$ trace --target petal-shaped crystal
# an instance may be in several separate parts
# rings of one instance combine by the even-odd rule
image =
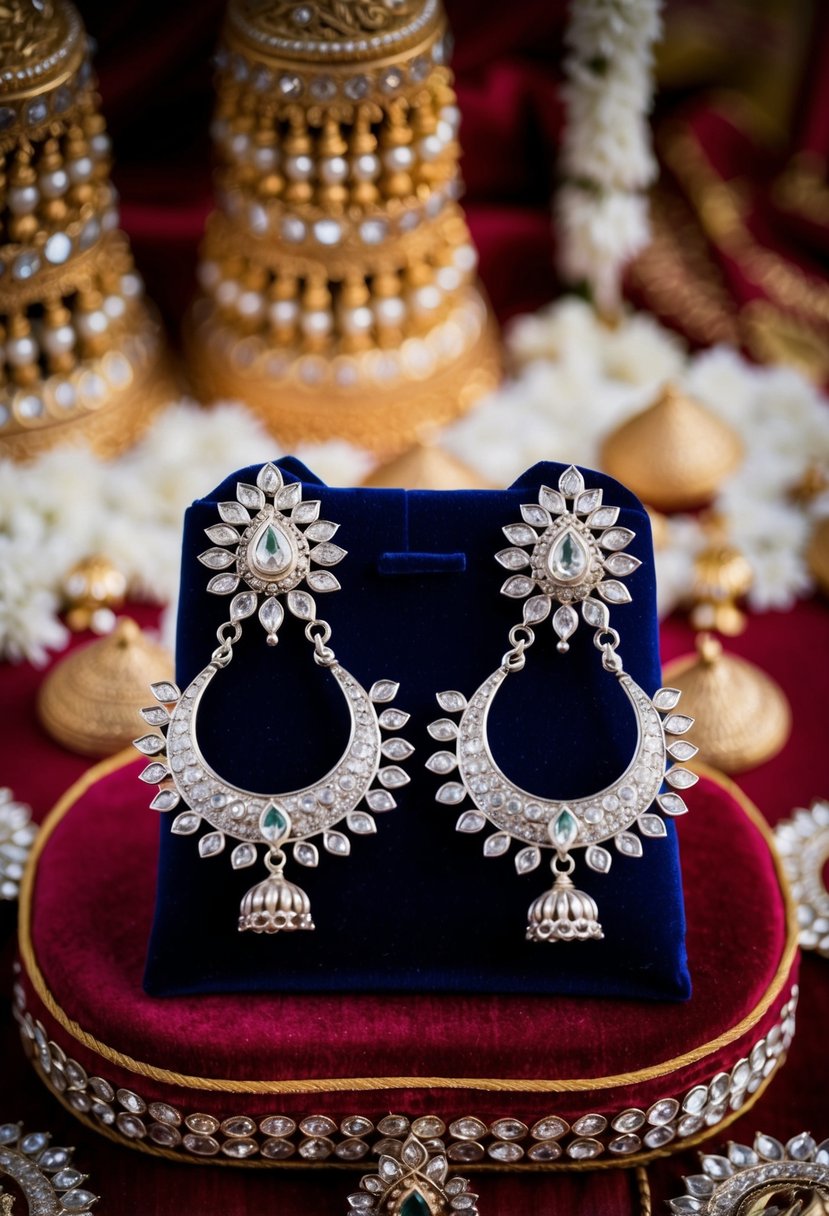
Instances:
[[[247,867],[255,863],[257,856],[255,845],[246,842],[238,845],[234,848],[231,854],[231,864],[234,869],[239,869]]]
[[[530,565],[530,556],[525,550],[516,548],[508,548],[498,552],[495,556],[497,561],[505,568],[511,570],[517,570]]]
[[[335,544],[326,542],[315,547],[310,551],[310,557],[318,564],[324,566],[332,566],[339,563],[347,555],[347,551]]]
[[[252,592],[242,592],[234,596],[230,606],[230,613],[231,621],[236,622],[250,616],[255,612],[257,603],[257,595]]]
[[[225,844],[225,837],[222,832],[216,831],[207,834],[200,839],[198,845],[200,856],[205,857],[213,856],[223,851]]]
[[[282,485],[282,476],[278,467],[271,463],[266,463],[259,471],[256,481],[257,486],[266,494],[272,497]]]
[[[428,725],[427,730],[430,736],[439,741],[447,741],[456,738],[458,734],[458,728],[457,724],[446,718],[437,720]]]
[[[378,770],[378,778],[383,786],[390,788],[398,788],[410,782],[410,777],[403,769],[396,765],[390,765]]]
[[[395,809],[396,803],[391,794],[385,789],[371,790],[366,793],[365,800],[367,804],[376,813],[385,812]]]
[[[350,854],[351,846],[349,839],[342,833],[334,831],[324,832],[323,841],[326,850],[335,855],[342,856],[347,856]]]
[[[620,832],[614,837],[614,842],[619,852],[627,856],[638,858],[642,856],[642,844],[640,838],[634,834],[629,832]]]
[[[149,784],[157,784],[171,775],[168,770],[162,763],[152,763],[145,768],[139,775],[140,779]]]
[[[541,852],[536,846],[529,846],[522,849],[516,854],[515,861],[515,865],[516,871],[520,874],[528,873],[537,868],[541,861]]]
[[[215,576],[208,581],[207,585],[207,589],[210,593],[221,595],[233,593],[237,588],[239,583],[239,577],[231,574],[221,574]]]
[[[237,499],[242,505],[255,511],[259,511],[265,504],[265,496],[263,492],[259,487],[250,485],[245,483],[237,483],[236,491]]]
[[[664,822],[658,815],[648,814],[644,814],[639,817],[638,822],[640,829],[644,835],[653,838],[657,838],[666,836],[666,827]]]
[[[597,488],[582,492],[578,495],[574,504],[574,513],[588,515],[600,506],[602,499],[602,490]]]
[[[411,716],[404,711],[394,708],[389,708],[382,711],[379,716],[379,722],[380,726],[387,730],[398,730],[405,726]]]
[[[553,627],[557,635],[564,641],[573,635],[578,625],[578,617],[576,612],[568,603],[559,607],[553,617]]]
[[[234,528],[224,524],[217,524],[205,529],[205,533],[214,544],[226,546],[236,544],[240,538],[239,533]]]
[[[503,533],[513,545],[523,546],[534,545],[538,540],[538,535],[534,529],[528,525],[523,523],[518,523],[507,525],[502,528]]]
[[[225,523],[246,526],[250,521],[250,514],[244,506],[237,502],[229,502],[218,503],[218,510],[221,518]]]
[[[544,507],[538,504],[532,504],[522,504],[520,508],[522,519],[528,524],[535,527],[545,528],[551,524],[551,517],[549,511]]]
[[[578,833],[578,822],[568,808],[564,807],[549,826],[549,835],[556,848],[565,849],[574,842]]]
[[[726,1157],[713,1154],[702,1156],[702,1167],[704,1172],[713,1179],[719,1181],[732,1176],[733,1172],[733,1167]]]
[[[454,770],[457,766],[457,758],[455,754],[447,750],[441,750],[430,756],[425,765],[427,769],[440,775],[444,775]]]
[[[328,541],[334,536],[339,529],[339,524],[331,521],[322,520],[318,520],[307,527],[305,534],[308,539],[320,543]]]
[[[292,614],[301,619],[308,620],[313,620],[316,614],[316,605],[312,596],[305,592],[293,590],[287,594],[287,601],[288,607]]]
[[[539,492],[539,500],[540,504],[553,514],[561,514],[567,511],[567,507],[564,496],[559,491],[546,486],[542,485]]]
[[[568,527],[561,534],[549,550],[546,561],[547,568],[550,575],[557,583],[569,585],[581,581],[589,567],[589,553],[585,543],[574,528]]]
[[[653,704],[659,711],[670,711],[676,706],[680,699],[681,695],[680,690],[670,687],[664,687],[657,690],[653,697]]]
[[[606,530],[599,539],[600,545],[607,550],[615,551],[623,549],[634,539],[635,534],[632,530],[622,527],[616,527]]]
[[[666,779],[670,785],[676,788],[684,790],[692,787],[699,780],[698,775],[689,770],[675,766],[666,773]]]
[[[142,717],[149,725],[156,726],[166,725],[170,721],[170,716],[165,707],[159,705],[143,708],[139,711]]]
[[[346,822],[349,829],[356,834],[361,835],[367,835],[376,833],[376,823],[372,816],[363,811],[353,811],[347,817]]]
[[[678,795],[674,793],[666,793],[657,796],[656,800],[661,809],[667,814],[673,816],[678,816],[687,813],[688,808],[683,799]]]
[[[515,575],[505,581],[501,588],[501,593],[512,598],[522,598],[530,594],[534,587],[534,580],[526,576],[519,575]]]
[[[193,834],[199,828],[201,820],[199,815],[193,812],[185,811],[178,815],[173,822],[171,826],[171,830],[174,834],[185,835]]]
[[[534,595],[525,602],[523,610],[523,619],[526,624],[536,624],[546,619],[550,612],[551,608],[551,600],[549,596],[545,595]]]
[[[259,619],[266,631],[270,635],[275,635],[281,625],[284,618],[284,610],[282,605],[276,597],[270,597],[263,602],[258,613]]]
[[[624,585],[616,580],[606,580],[598,585],[598,592],[604,599],[611,603],[618,604],[628,603],[632,600],[630,593]]]
[[[277,493],[275,499],[275,504],[279,510],[284,511],[294,508],[300,503],[302,495],[302,488],[300,483],[296,482],[283,486]]]
[[[758,1132],[755,1138],[754,1147],[755,1151],[762,1157],[769,1161],[778,1161],[783,1159],[785,1155],[783,1146],[781,1142],[775,1138]]]
[[[680,762],[686,762],[691,759],[697,754],[699,749],[688,741],[680,739],[670,745],[667,750],[669,755],[674,759]]]
[[[607,873],[611,867],[612,861],[612,856],[608,850],[600,846],[594,845],[587,848],[585,852],[585,859],[586,863],[590,868],[599,873]]]
[[[456,805],[463,801],[466,791],[464,786],[457,782],[446,782],[438,790],[435,796],[437,801],[447,805]]]
[[[788,1141],[786,1145],[786,1150],[789,1157],[794,1160],[801,1161],[811,1160],[816,1150],[817,1145],[812,1136],[807,1133],[801,1133]]]
[[[602,506],[592,512],[586,521],[589,527],[594,529],[607,528],[613,526],[617,521],[620,511],[619,507],[609,506]]]
[[[489,857],[495,857],[503,855],[509,848],[511,839],[508,833],[504,832],[499,832],[490,836],[484,841],[483,850],[484,856]]]
[[[313,843],[306,841],[296,842],[293,848],[293,855],[295,860],[300,864],[307,867],[317,867],[319,860],[319,855],[318,850]]]
[[[584,480],[580,471],[572,464],[561,474],[558,484],[560,492],[568,498],[574,498],[584,490]]]
[[[340,589],[341,585],[338,579],[333,574],[326,570],[309,572],[306,580],[309,586],[313,590],[320,593],[328,593],[336,591]]]
[[[294,522],[301,525],[305,525],[314,522],[319,516],[321,504],[319,500],[310,500],[298,503],[293,509],[291,513],[291,517]]]
[[[401,1152],[401,1158],[404,1163],[412,1168],[418,1168],[425,1164],[428,1158],[428,1152],[424,1146],[416,1137],[410,1136],[404,1143]],[[427,1206],[426,1211],[430,1211]]]
[[[587,598],[582,603],[582,614],[585,620],[591,627],[599,629],[607,629],[609,622],[609,611],[605,604],[591,598]]]
[[[614,553],[604,561],[605,568],[612,574],[618,577],[625,577],[632,573],[641,565],[641,561],[631,555],[622,553]]]
[[[688,715],[676,714],[671,714],[664,722],[664,729],[666,733],[674,735],[680,735],[686,733],[693,725],[694,719]]]
[[[276,844],[289,836],[291,828],[291,822],[289,814],[272,802],[260,814],[259,828],[262,838],[272,844]]]
[[[383,755],[389,759],[397,761],[405,761],[415,750],[412,744],[402,737],[394,737],[384,741],[381,746],[381,751]]]
[[[467,701],[465,696],[460,692],[453,690],[449,690],[436,694],[436,698],[440,706],[449,713],[464,711],[467,707]]]
[[[297,550],[287,532],[272,520],[266,518],[254,535],[247,550],[247,558],[251,568],[255,574],[264,579],[277,579],[289,573],[296,564]]]
[[[155,734],[148,734],[133,741],[133,746],[143,754],[148,755],[154,755],[164,750],[165,744],[165,740],[161,735]]]
[[[399,691],[399,683],[389,679],[382,679],[375,682],[372,686],[369,692],[370,699],[376,703],[385,703],[393,700]]]
[[[474,833],[482,830],[486,822],[485,817],[477,811],[465,811],[459,818],[456,824],[456,830],[465,833]]]
[[[235,556],[226,549],[214,547],[198,555],[198,560],[204,565],[211,569],[219,570],[225,569],[235,563]]]
[[[162,789],[153,799],[150,804],[151,809],[155,809],[159,811],[164,812],[174,809],[178,804],[180,800],[180,796],[176,790],[172,789]]]
[[[150,689],[156,699],[163,704],[168,704],[178,701],[181,695],[179,688],[174,683],[167,681],[160,681],[150,685]]]

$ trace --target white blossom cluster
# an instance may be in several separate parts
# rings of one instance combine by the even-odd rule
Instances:
[[[62,601],[61,586],[67,571],[79,560],[93,555],[109,558],[126,577],[131,597],[168,604],[176,598],[179,575],[182,519],[185,508],[238,467],[280,456],[278,445],[243,406],[225,403],[208,410],[184,401],[163,412],[137,446],[116,461],[103,462],[84,448],[58,448],[23,466],[0,460],[0,658],[44,663],[48,651],[62,647],[68,636],[58,616]],[[325,480],[337,484],[358,481],[371,466],[371,459],[347,445],[338,442],[301,448],[296,452]]]
[[[755,580],[747,598],[755,610],[785,609],[811,588],[804,553],[811,527],[810,514],[829,513],[829,500],[817,501],[808,512],[793,502],[791,492],[814,462],[829,462],[829,409],[819,391],[794,369],[751,365],[731,348],[719,347],[688,357],[678,338],[645,313],[628,314],[615,328],[605,325],[585,302],[569,298],[515,322],[507,340],[516,370],[512,378],[443,436],[443,443],[494,485],[507,485],[536,460],[549,459],[598,468],[601,441],[626,419],[650,405],[667,381],[677,384],[739,432],[746,452],[741,466],[724,483],[712,505],[723,518],[726,534],[750,562]],[[657,553],[657,582],[663,615],[691,593],[694,556],[706,541],[696,517],[674,516],[669,520],[666,546]]]
[[[597,307],[608,314],[618,312],[621,299],[621,278],[624,267],[648,242],[650,233],[647,201],[643,192],[656,178],[657,167],[652,150],[648,117],[653,101],[653,47],[661,32],[661,0],[573,0],[566,38],[564,95],[567,113],[560,160],[562,183],[556,201],[560,271],[569,282],[587,282]]]

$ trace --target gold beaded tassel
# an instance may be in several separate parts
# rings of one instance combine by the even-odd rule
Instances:
[[[84,442],[107,456],[130,444],[158,405],[177,394],[166,370],[158,325],[143,299],[125,236],[117,231],[118,217],[110,177],[110,142],[92,80],[86,33],[70,0],[37,7],[28,0],[7,0],[5,20],[16,34],[0,46],[0,325],[6,334],[5,371],[0,387],[0,456],[27,459],[58,442]]]
[[[342,6],[335,20],[323,5],[260,11],[242,0],[230,0],[218,64],[216,116],[212,128],[219,164],[220,202],[207,224],[199,276],[205,298],[193,312],[187,341],[192,375],[203,398],[240,398],[260,413],[284,443],[340,437],[389,456],[410,446],[425,427],[439,426],[460,414],[496,383],[499,367],[492,322],[474,275],[475,257],[458,203],[458,114],[447,63],[445,19],[439,0],[416,0],[401,6]]]

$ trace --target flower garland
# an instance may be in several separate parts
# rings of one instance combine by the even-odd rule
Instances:
[[[621,304],[621,278],[624,267],[650,240],[647,200],[643,191],[656,179],[657,165],[652,152],[648,115],[653,99],[653,47],[661,31],[661,0],[575,0],[564,40],[568,49],[564,62],[567,116],[561,152],[562,184],[556,198],[560,271],[572,283],[587,282],[596,306],[606,314],[617,314]]]
[[[746,451],[742,466],[724,483],[714,503],[728,536],[750,562],[755,580],[748,599],[755,610],[784,609],[812,588],[803,554],[814,514],[829,513],[827,497],[814,502],[808,512],[792,503],[790,492],[814,461],[829,461],[829,411],[818,390],[793,369],[753,366],[732,349],[721,347],[688,357],[680,340],[645,313],[631,313],[610,329],[585,302],[569,297],[514,323],[506,338],[514,376],[442,437],[442,443],[494,486],[509,484],[527,467],[544,458],[597,467],[602,439],[622,422],[651,403],[667,380],[678,384],[739,431]],[[58,449],[25,466],[0,461],[0,658],[43,662],[48,650],[63,647],[68,635],[58,616],[63,577],[76,560],[94,554],[109,558],[128,577],[130,598],[172,603],[177,594],[182,519],[185,508],[236,468],[279,455],[278,445],[243,406],[225,404],[206,410],[186,402],[168,408],[137,447],[114,462],[104,463],[82,449]],[[691,591],[694,556],[705,543],[704,531],[695,517],[675,516],[668,521],[666,543],[656,554],[660,613],[669,611]],[[342,441],[298,449],[297,455],[328,484],[356,485],[372,467],[372,457]]]

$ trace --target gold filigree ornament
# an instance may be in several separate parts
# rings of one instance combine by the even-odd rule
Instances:
[[[129,445],[160,403],[174,395],[164,362],[158,323],[145,301],[126,237],[118,229],[116,195],[110,180],[110,142],[99,107],[90,61],[89,42],[79,16],[69,0],[6,0],[0,20],[0,345],[0,455],[26,459],[59,442],[82,441],[108,456]]]
[[[19,886],[27,859],[37,833],[37,826],[32,822],[31,809],[28,805],[15,801],[11,790],[3,787],[0,791],[0,901],[15,901],[19,894]]]
[[[172,659],[168,650],[152,639],[129,617],[120,618],[112,633],[70,653],[57,664],[45,679],[39,691],[37,709],[40,721],[49,734],[64,746],[83,755],[100,756],[112,755],[133,741],[148,684],[171,679]]]
[[[448,1162],[440,1140],[426,1143],[411,1133],[401,1145],[389,1140],[387,1151],[381,1155],[377,1173],[362,1177],[359,1190],[348,1197],[348,1214],[369,1213],[373,1216],[448,1216],[455,1212],[463,1212],[471,1216],[478,1216],[477,1195],[471,1192],[469,1183],[462,1177],[448,1178]]]
[[[823,876],[824,867],[829,859],[829,800],[814,800],[810,809],[797,808],[790,819],[779,822],[775,830],[775,840],[791,885],[792,896],[797,906],[800,946],[829,958],[829,894]]]
[[[705,504],[712,498],[722,482],[740,463],[743,453],[741,441],[731,427],[677,387],[668,384],[653,404],[624,423],[604,440],[601,453],[601,468],[630,488],[649,506],[665,512],[684,510]]]
[[[31,1216],[63,1216],[70,1213],[88,1213],[98,1201],[98,1197],[84,1186],[87,1177],[72,1164],[73,1149],[53,1146],[49,1133],[37,1132],[24,1133],[21,1123],[8,1123],[0,1126],[0,1210],[15,1212],[13,1200],[18,1194],[22,1196]]]
[[[737,636],[745,630],[746,617],[738,602],[749,590],[753,581],[752,566],[742,552],[733,546],[714,538],[711,543],[698,553],[694,559],[692,595],[695,602],[690,613],[691,625],[698,630],[713,630],[728,636]]]
[[[701,1173],[684,1177],[685,1194],[668,1202],[669,1211],[678,1214],[698,1213],[702,1216],[829,1216],[829,1139],[818,1145],[811,1135],[805,1132],[790,1138],[786,1144],[773,1137],[758,1132],[752,1146],[731,1142],[721,1155],[700,1153]]]
[[[208,222],[200,263],[201,297],[194,306],[189,328],[190,369],[198,391],[205,399],[238,398],[258,412],[284,444],[341,437],[386,457],[414,445],[424,424],[445,425],[498,382],[499,359],[493,324],[475,275],[477,258],[458,201],[459,113],[452,87],[445,16],[439,0],[261,5],[251,0],[231,0],[218,61],[217,110],[212,131],[219,163],[217,209]]]

